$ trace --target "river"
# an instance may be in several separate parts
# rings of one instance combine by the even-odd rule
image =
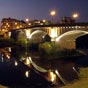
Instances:
[[[32,57],[29,53],[24,51],[24,50],[20,52],[18,50],[9,48],[3,48],[5,49],[0,49],[0,84],[3,85],[8,86],[10,88],[30,88],[28,87],[33,88],[50,88],[50,87],[54,88],[55,86],[59,86],[66,85],[68,83],[78,79],[79,69],[81,67],[88,66],[88,61],[87,57],[88,57],[87,55],[79,58],[78,57],[72,58],[71,59],[71,60],[58,59],[58,58],[50,60],[47,60],[47,58],[39,58],[38,56],[34,57]]]

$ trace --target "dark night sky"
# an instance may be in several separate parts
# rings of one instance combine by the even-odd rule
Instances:
[[[88,0],[0,0],[0,22],[2,18],[5,18],[10,17],[15,18],[20,20],[24,20],[25,18],[29,18],[30,20],[39,19],[49,19],[49,20],[51,19],[50,12],[52,9],[56,10],[57,13],[55,17],[53,18],[56,20],[60,20],[61,17],[66,16],[73,16],[71,15],[75,12],[78,12],[79,14],[79,19],[78,17],[77,21],[84,22],[88,22]]]

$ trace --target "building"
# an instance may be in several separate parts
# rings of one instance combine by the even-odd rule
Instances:
[[[10,18],[3,18],[1,22],[1,29],[2,31],[6,31],[7,32],[11,30],[23,28],[27,27],[27,25],[24,21],[20,20],[19,20],[12,18],[8,17]]]
[[[75,20],[70,17],[66,17],[66,16],[62,18],[60,22],[62,24],[66,24],[75,23]]]

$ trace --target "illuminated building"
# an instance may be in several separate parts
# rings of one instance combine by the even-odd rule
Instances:
[[[18,29],[22,28],[27,27],[27,25],[24,21],[11,18],[3,18],[1,22],[1,30],[5,30],[7,32],[14,29]]]

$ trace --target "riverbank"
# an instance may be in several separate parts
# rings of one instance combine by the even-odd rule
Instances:
[[[88,88],[88,78],[83,78],[81,79],[80,79],[72,83],[65,86],[59,88]]]
[[[88,67],[84,68],[80,68],[80,71],[79,78],[80,76],[79,80],[77,80],[65,86],[61,87],[62,88],[88,88]]]
[[[8,88],[8,87],[1,85],[0,84],[0,88]]]

